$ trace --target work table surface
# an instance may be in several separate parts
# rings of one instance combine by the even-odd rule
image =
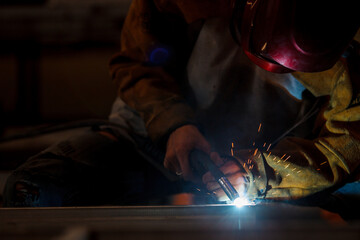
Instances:
[[[90,239],[208,239],[303,239],[337,239],[356,240],[360,239],[360,222],[345,222],[335,215],[315,207],[302,207],[285,204],[263,204],[265,205],[247,206],[240,208],[229,205],[202,205],[180,206],[134,206],[78,207],[56,208],[0,208],[0,239]]]

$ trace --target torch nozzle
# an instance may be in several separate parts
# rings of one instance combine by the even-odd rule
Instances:
[[[225,176],[220,177],[222,178],[216,179],[218,183],[230,200],[232,202],[233,202],[240,197],[238,193],[231,183],[230,182]]]
[[[198,173],[202,175],[206,173],[208,171],[210,171],[213,176],[223,190],[230,200],[232,202],[234,202],[239,196],[238,192],[236,190],[230,182],[226,177],[209,157],[208,155],[201,151],[197,150],[194,150],[190,155],[190,161],[191,165]]]

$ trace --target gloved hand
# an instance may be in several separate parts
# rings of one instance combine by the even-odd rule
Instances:
[[[190,181],[198,181],[196,177],[191,169],[189,161],[189,156],[190,152],[196,149],[204,152],[209,155],[214,162],[219,166],[224,163],[223,162],[217,153],[211,153],[211,147],[209,143],[196,127],[197,126],[191,125],[185,125],[172,132],[170,136],[167,143],[167,148],[164,163],[164,167],[180,175],[181,174],[185,180]]]

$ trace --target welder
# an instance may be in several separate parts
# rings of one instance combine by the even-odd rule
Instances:
[[[194,171],[188,157],[195,150],[203,152],[209,156],[241,195],[251,200],[280,200],[303,201],[307,204],[327,205],[333,207],[332,202],[344,197],[348,188],[354,193],[360,173],[360,111],[359,102],[360,86],[354,79],[359,79],[359,39],[357,14],[353,2],[296,0],[237,0],[193,1],[133,0],[122,30],[121,49],[110,61],[110,72],[118,87],[118,97],[114,103],[110,117],[111,122],[124,126],[125,130],[112,126],[100,126],[82,136],[63,141],[31,159],[13,173],[7,184],[6,196],[8,205],[22,205],[25,199],[32,204],[32,199],[41,199],[41,192],[56,190],[57,199],[41,204],[82,204],[99,189],[111,191],[97,198],[119,197],[118,203],[141,203],[137,199],[147,200],[155,194],[170,194],[180,191],[177,184],[164,177],[172,173],[189,182],[204,184],[211,193],[221,201],[228,199],[210,172],[200,176]],[[149,138],[154,145],[165,153],[162,167],[137,152],[138,138]],[[29,191],[30,187],[41,191]],[[129,151],[134,153],[127,157]]]

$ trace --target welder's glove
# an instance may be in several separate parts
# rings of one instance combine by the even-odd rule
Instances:
[[[248,183],[247,179],[247,175],[244,171],[236,162],[232,161],[226,161],[220,168],[220,169],[225,175],[237,191],[241,197],[245,194],[247,185]],[[227,201],[229,200],[227,196],[220,186],[215,180],[213,176],[212,176],[210,172],[207,172],[207,173],[203,175],[202,179],[207,188],[211,193],[212,191],[219,201]],[[211,155],[212,160],[214,161],[215,156]]]
[[[211,147],[209,143],[205,138],[200,132],[196,126],[192,125],[185,125],[180,127],[170,134],[167,144],[167,148],[164,163],[165,168],[169,169],[179,175],[183,176],[184,180],[197,182],[202,180],[197,178],[191,169],[189,161],[189,157],[190,153],[194,150],[200,150],[204,152],[209,155],[211,155]],[[214,157],[215,164],[220,165],[223,163],[220,157]]]

